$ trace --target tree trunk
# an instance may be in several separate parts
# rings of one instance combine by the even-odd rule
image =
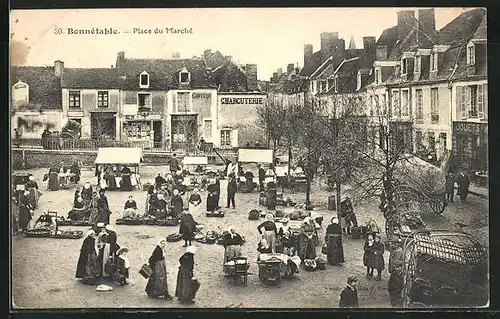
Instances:
[[[308,172],[306,175],[306,205],[309,205],[310,203],[310,199],[311,181],[310,175]]]
[[[291,145],[289,145],[288,148],[288,173],[287,171],[288,177],[288,182],[290,185],[291,179],[291,170],[292,156],[292,152]]]
[[[336,185],[336,203],[337,217],[340,221],[340,212],[341,194],[341,183],[340,183],[337,178]]]

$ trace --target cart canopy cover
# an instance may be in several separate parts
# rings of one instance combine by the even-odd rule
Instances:
[[[265,163],[269,164],[273,163],[273,150],[263,149],[239,149],[238,152],[238,162],[242,163],[246,162],[247,163]]]
[[[183,163],[185,165],[207,165],[208,163],[208,157],[204,156],[186,156],[185,158],[184,156]]]
[[[99,148],[98,153],[95,164],[108,164],[125,165],[138,166],[142,160],[142,148],[115,148],[111,147],[109,148]]]
[[[462,243],[443,238],[439,238],[418,234],[415,239],[415,248],[417,253],[423,255],[427,255],[444,260],[466,265],[476,265],[482,263],[486,257],[486,252],[483,246],[470,244],[466,245]]]
[[[396,174],[401,180],[403,182],[430,196],[434,195],[439,196],[440,194],[444,194],[445,188],[445,175],[442,168],[429,163],[413,155],[406,155],[404,160],[398,163],[396,167]]]

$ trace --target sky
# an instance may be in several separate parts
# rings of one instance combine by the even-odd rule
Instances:
[[[347,48],[352,36],[357,47],[362,49],[362,36],[372,36],[379,37],[384,29],[397,25],[397,12],[405,8],[385,8],[228,8],[198,9],[121,9],[11,10],[11,65],[52,66],[55,60],[64,61],[66,67],[110,67],[115,64],[117,52],[124,51],[127,58],[171,58],[173,52],[179,52],[181,58],[200,57],[206,48],[232,56],[237,63],[257,63],[259,80],[268,80],[279,67],[285,70],[288,62],[303,66],[303,44],[312,44],[315,53],[320,47],[320,34],[326,31],[339,33],[339,37],[345,38]],[[435,8],[436,28],[440,29],[468,8]],[[68,35],[68,28],[76,29],[112,28],[120,33],[109,35]],[[167,33],[167,28],[192,30],[192,33],[180,34]],[[135,28],[143,30],[151,30],[152,34],[134,32]],[[156,27],[164,34],[154,34]],[[57,34],[60,27],[64,34]]]

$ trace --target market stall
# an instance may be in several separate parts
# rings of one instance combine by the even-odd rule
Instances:
[[[245,192],[251,192],[258,184],[254,181],[258,181],[259,171],[257,164],[260,164],[266,172],[273,163],[273,150],[265,149],[248,149],[240,148],[238,151],[238,166],[242,174],[238,176],[238,190]],[[273,182],[275,181],[274,174],[271,176],[266,174],[266,177],[263,183]]]
[[[118,148],[110,147],[108,148],[99,148],[95,164],[97,180],[96,184],[102,186],[102,179],[105,179],[105,174],[107,173],[114,177],[116,188],[122,190],[131,190],[136,187],[140,187],[140,177],[139,172],[140,164],[142,161],[142,148]]]

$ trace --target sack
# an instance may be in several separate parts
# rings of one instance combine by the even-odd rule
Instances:
[[[191,282],[191,290],[192,298],[193,300],[195,296],[201,285],[197,279],[192,279]]]
[[[178,234],[172,234],[168,235],[166,239],[168,243],[169,242],[177,242],[181,240],[182,239],[182,235]]]
[[[328,255],[328,246],[325,242],[325,244],[323,244],[321,251],[322,253],[326,255],[327,253]]]
[[[316,261],[316,267],[317,265],[316,269],[321,270],[325,270],[326,268],[326,263],[323,259],[319,258],[317,258]]]
[[[139,272],[145,279],[147,279],[152,275],[153,271],[149,265],[147,264],[143,264]]]
[[[250,211],[248,215],[248,219],[251,220],[259,220],[260,214],[261,213],[257,210],[254,209]]]
[[[305,260],[304,261],[305,270],[307,271],[312,271],[316,270],[317,266],[316,261],[313,259],[307,259]]]

